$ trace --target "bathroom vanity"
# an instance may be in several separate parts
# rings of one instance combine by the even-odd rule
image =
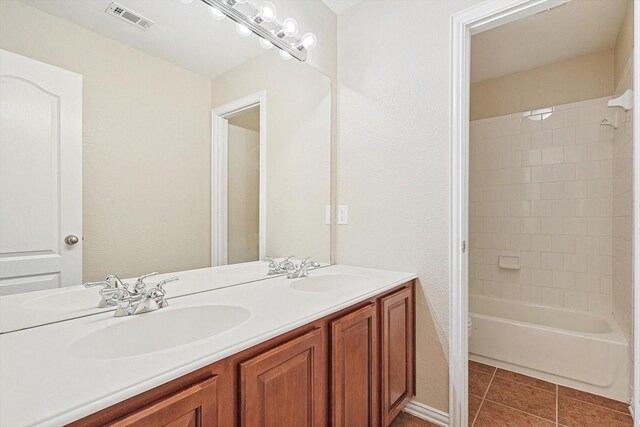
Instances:
[[[172,299],[169,307],[149,313],[119,318],[111,312],[0,335],[1,378],[0,391],[14,397],[0,402],[1,425],[145,426],[176,425],[231,426],[235,425],[320,426],[388,425],[414,394],[415,275],[336,265],[311,271],[308,278],[290,279],[279,277]]]

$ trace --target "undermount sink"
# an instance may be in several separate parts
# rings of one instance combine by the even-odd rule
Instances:
[[[94,331],[84,336],[73,343],[68,350],[73,357],[84,359],[115,359],[143,355],[173,348],[188,344],[208,338],[224,332],[245,322],[250,316],[250,312],[246,309],[238,306],[216,305],[204,305],[174,309],[164,309],[153,312],[123,318],[114,324]]]
[[[313,275],[292,281],[289,286],[293,289],[308,292],[324,292],[347,291],[360,289],[367,286],[370,282],[370,278],[361,275],[349,274],[325,274],[313,276]]]

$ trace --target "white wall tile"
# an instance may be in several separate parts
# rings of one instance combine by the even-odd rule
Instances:
[[[575,144],[576,140],[576,129],[573,127],[562,128],[554,129],[552,135],[552,144],[555,146],[564,146],[568,145]]]
[[[532,166],[541,164],[541,157],[542,149],[533,149],[521,151],[521,166]]]
[[[472,122],[470,126],[471,143],[470,166],[470,292],[496,297],[522,300],[540,304],[564,306],[574,309],[602,311],[611,310],[612,302],[620,293],[621,285],[630,276],[621,266],[631,259],[630,240],[622,237],[630,235],[632,226],[627,214],[633,206],[629,201],[631,192],[630,136],[616,145],[613,131],[600,126],[601,115],[606,109],[606,101],[597,99],[556,106],[551,117],[542,121],[532,121],[515,114]],[[507,270],[498,267],[498,255],[504,251],[520,254],[521,270]],[[614,222],[614,211],[625,215]],[[627,322],[628,314],[621,313],[621,322]],[[630,126],[618,128],[630,133]],[[615,266],[620,266],[617,278]]]
[[[541,148],[541,164],[556,164],[563,163],[564,159],[564,151],[563,147],[550,147],[546,148]]]

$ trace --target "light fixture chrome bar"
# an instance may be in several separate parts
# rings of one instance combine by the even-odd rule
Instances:
[[[306,61],[307,57],[307,49],[301,46],[301,41],[296,39],[295,43],[290,43],[282,38],[277,36],[278,31],[272,31],[257,23],[254,17],[250,17],[235,8],[226,0],[200,0],[208,5],[218,9],[228,17],[237,23],[243,25],[260,37],[270,42],[275,46],[288,53],[295,58],[301,61]],[[278,27],[281,32],[281,25],[275,21],[270,23]]]

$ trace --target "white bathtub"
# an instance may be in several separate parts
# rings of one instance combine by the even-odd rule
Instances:
[[[515,301],[471,295],[469,301],[469,310],[472,323],[469,350],[471,359],[585,391],[623,401],[629,401],[629,369],[627,359],[628,344],[613,317],[581,311],[536,305]]]

